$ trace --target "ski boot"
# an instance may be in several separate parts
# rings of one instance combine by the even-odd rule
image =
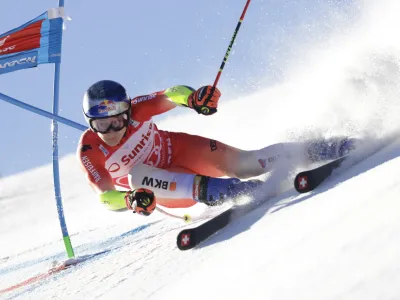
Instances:
[[[235,200],[234,199],[240,196],[249,194],[264,182],[257,180],[242,181],[237,178],[216,178],[204,176],[196,176],[195,183],[195,200],[206,204],[210,206],[220,205],[229,199]]]
[[[332,139],[315,142],[310,144],[308,148],[308,156],[311,161],[314,162],[330,160],[334,160],[347,154],[356,148],[356,139],[352,138],[346,138],[340,139]]]

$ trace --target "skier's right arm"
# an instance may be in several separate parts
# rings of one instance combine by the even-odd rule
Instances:
[[[77,154],[82,170],[83,170],[90,185],[97,194],[101,203],[108,209],[114,211],[124,211],[128,209],[136,213],[147,216],[151,214],[154,210],[156,205],[156,199],[153,192],[147,189],[138,189],[131,191],[118,191],[116,190],[110,175],[104,166],[104,154],[96,147],[89,144],[86,145],[80,144],[78,150]]]
[[[104,166],[104,155],[99,149],[99,148],[89,143],[87,144],[84,142],[79,145],[77,153],[77,157],[81,167],[89,184],[98,196],[100,201],[107,209],[115,211],[124,210],[127,208],[124,198],[126,192],[121,192],[116,190],[110,175]]]

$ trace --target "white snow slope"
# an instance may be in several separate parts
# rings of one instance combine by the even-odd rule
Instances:
[[[62,160],[60,165],[64,211],[73,246],[78,257],[101,253],[76,266],[0,295],[1,299],[270,299],[278,300],[289,299],[400,299],[400,176],[400,142],[394,141],[367,159],[328,181],[312,193],[298,196],[292,187],[214,236],[198,249],[180,252],[175,245],[177,232],[189,225],[156,212],[148,218],[128,213],[113,213],[102,208],[87,185],[73,155]],[[344,29],[334,26],[330,35],[308,45],[296,45],[298,52],[286,69],[284,81],[248,97],[230,101],[222,99],[219,112],[213,117],[201,117],[191,111],[159,123],[159,128],[180,131],[183,123],[186,132],[203,135],[246,149],[260,148],[268,144],[320,135],[350,134],[368,139],[368,145],[376,146],[399,131],[400,95],[400,42],[397,29],[400,1],[363,1],[360,15],[355,24]],[[47,271],[53,261],[61,261],[66,258],[55,206],[51,166],[47,166],[0,180],[0,291]],[[284,172],[277,172],[275,179],[291,181],[292,177]],[[192,209],[173,212],[181,214],[187,211],[194,214],[205,208],[200,205]]]

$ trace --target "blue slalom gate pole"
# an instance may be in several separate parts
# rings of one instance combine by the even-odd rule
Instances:
[[[41,64],[55,63],[54,82],[54,95],[52,113],[33,106],[0,93],[0,99],[12,104],[46,117],[52,119],[52,138],[53,178],[56,204],[60,225],[67,254],[69,258],[75,257],[73,249],[68,232],[64,215],[61,194],[59,168],[58,143],[58,121],[81,130],[86,130],[86,127],[80,124],[58,116],[59,110],[60,75],[63,29],[64,20],[65,16],[64,11],[64,0],[58,0],[59,4],[58,8],[51,8],[42,14],[20,26],[0,35],[0,75],[7,73],[29,68],[34,68]],[[6,52],[11,49],[15,52]]]
[[[52,136],[53,150],[52,154],[53,160],[53,174],[55,194],[58,215],[63,237],[64,242],[68,257],[71,258],[75,257],[69,234],[68,233],[67,227],[63,211],[63,207],[61,194],[60,181],[59,168],[58,145],[58,125],[57,120],[53,119],[52,124]],[[61,62],[57,62],[55,65],[54,90],[53,113],[54,115],[58,115],[59,109],[59,86],[60,78]],[[64,7],[64,0],[59,0],[59,7]],[[62,33],[61,35],[61,46],[62,44]]]
[[[57,120],[59,122],[64,124],[82,131],[84,131],[88,129],[88,127],[81,124],[62,117],[49,112],[39,108],[23,102],[11,97],[4,94],[0,93],[0,99],[4,101],[24,109],[53,120]]]

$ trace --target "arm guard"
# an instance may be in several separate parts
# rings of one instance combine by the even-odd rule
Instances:
[[[194,91],[196,91],[194,89],[188,86],[187,86],[179,85],[181,86],[176,86],[166,89],[164,93],[169,99],[172,102],[180,106],[189,106],[188,103],[188,98],[190,94]]]
[[[100,201],[107,209],[114,211],[122,211],[127,209],[125,198],[124,199],[126,192],[123,192],[115,190],[109,190],[99,195]]]

